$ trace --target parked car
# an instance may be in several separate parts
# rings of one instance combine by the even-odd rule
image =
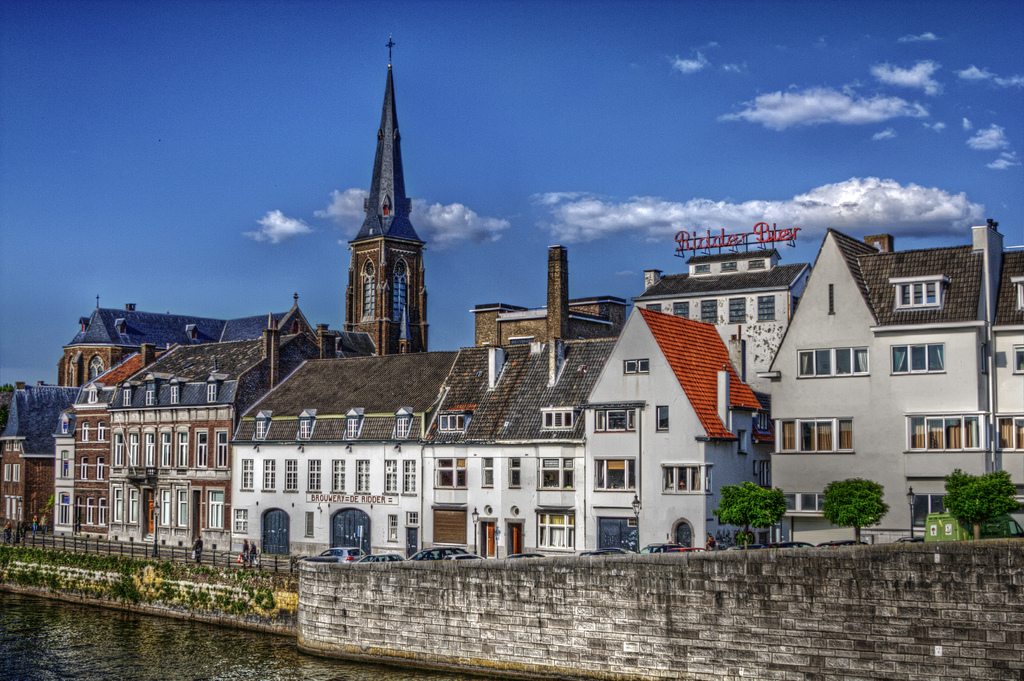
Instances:
[[[773,545],[769,544],[753,544],[742,545],[744,544],[739,544],[729,547],[725,550],[729,551],[746,550],[757,550],[762,549],[773,548]]]
[[[467,550],[457,547],[439,547],[437,548],[425,549],[418,552],[409,558],[410,561],[423,561],[442,560],[452,555],[468,555]]]
[[[518,553],[516,554],[511,554],[506,557],[509,559],[521,559],[542,558],[546,557],[542,554],[538,553]]]
[[[816,545],[819,547],[827,547],[850,546],[854,546],[858,544],[855,540],[833,540],[831,541],[823,542]],[[861,545],[867,545],[867,542],[861,540],[859,543]]]
[[[614,547],[610,548],[604,548],[588,551],[581,552],[579,556],[590,556],[613,555],[631,554],[636,552],[623,548]]]
[[[771,545],[772,548],[813,548],[814,545],[810,543],[799,541],[789,541],[787,542],[780,542],[772,544]]]
[[[482,560],[483,557],[475,554],[467,553],[462,554],[453,554],[445,557],[444,560]]]
[[[705,552],[707,549],[700,547],[682,547],[676,548],[672,547],[674,548],[669,548],[664,551],[666,553],[672,553],[695,552]]]
[[[929,542],[973,539],[973,525],[962,523],[950,513],[931,513],[926,516],[924,541]],[[1009,514],[1004,514],[982,522],[980,528],[980,535],[982,539],[1009,537],[1024,537],[1024,531],[1014,518]]]
[[[360,547],[335,547],[326,550],[317,556],[308,557],[301,559],[308,562],[347,563],[354,562],[367,555]]]
[[[367,555],[356,562],[363,563],[392,562],[397,562],[404,561],[404,558],[398,554],[391,553],[387,554],[381,554]]]
[[[924,542],[924,536],[916,535],[912,537],[907,536],[901,537],[895,540],[894,543],[919,543]]]
[[[639,553],[643,554],[660,553],[666,553],[669,549],[684,548],[689,548],[682,545],[673,543],[662,543],[658,544],[651,544],[641,549]]]

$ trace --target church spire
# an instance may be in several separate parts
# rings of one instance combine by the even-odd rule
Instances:
[[[377,135],[377,146],[369,196],[364,203],[366,217],[358,235],[352,242],[384,236],[421,242],[409,219],[411,201],[406,197],[400,147],[400,140],[395,103],[392,69],[389,58],[386,86],[381,123]]]

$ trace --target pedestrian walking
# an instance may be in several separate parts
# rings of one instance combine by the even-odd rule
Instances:
[[[4,544],[11,544],[12,532],[12,525],[9,519],[4,526]]]
[[[201,555],[203,547],[203,541],[201,537],[198,537],[193,546],[193,557],[197,563],[201,563]]]
[[[38,516],[34,514],[32,524],[32,530],[33,538],[35,538],[37,534],[39,526]]]
[[[706,543],[706,550],[711,551],[717,549],[717,543],[711,533],[708,533]]]
[[[244,540],[242,548],[240,555],[240,562],[245,566],[249,566],[249,544],[248,540]]]
[[[254,567],[258,565],[258,552],[257,545],[254,540],[249,546],[249,563]]]

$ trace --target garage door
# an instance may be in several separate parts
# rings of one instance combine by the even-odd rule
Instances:
[[[442,543],[466,544],[467,528],[466,510],[445,510],[435,509],[433,519],[433,543]]]

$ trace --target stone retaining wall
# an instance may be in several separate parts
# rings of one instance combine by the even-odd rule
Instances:
[[[620,679],[956,679],[1024,679],[1024,540],[989,540],[977,542],[630,556],[349,565],[302,564],[299,585],[298,639],[301,650],[322,655],[521,677]]]

